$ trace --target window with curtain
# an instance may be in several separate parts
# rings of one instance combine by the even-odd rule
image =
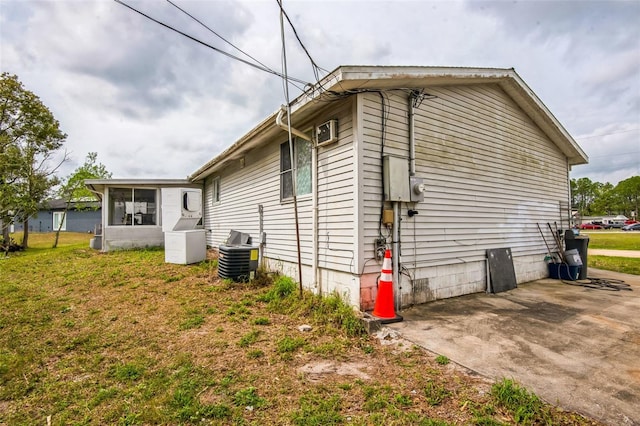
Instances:
[[[292,163],[288,142],[281,144],[280,151],[280,176],[281,200],[289,199],[293,197],[293,179],[295,178],[297,196],[311,193],[312,187],[312,177],[311,162],[312,148],[310,142],[300,138],[295,138],[293,146],[294,161]]]

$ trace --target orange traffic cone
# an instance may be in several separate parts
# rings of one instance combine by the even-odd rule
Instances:
[[[385,255],[383,262],[381,274],[378,285],[378,292],[375,303],[374,309],[372,315],[378,319],[384,324],[402,321],[404,319],[395,313],[394,303],[392,270],[391,259],[391,251],[387,249]]]

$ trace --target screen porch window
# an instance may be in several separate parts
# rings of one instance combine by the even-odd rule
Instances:
[[[293,196],[294,177],[295,178],[296,192],[298,196],[311,193],[312,188],[311,171],[311,143],[301,138],[295,138],[293,146],[294,161],[292,163],[288,142],[281,144],[280,151],[280,178],[281,200],[291,199]]]
[[[157,189],[123,188],[109,188],[109,225],[118,226],[132,226],[157,225],[157,210],[156,205]]]

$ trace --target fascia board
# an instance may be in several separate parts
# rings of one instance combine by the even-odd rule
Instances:
[[[566,130],[512,68],[507,69],[499,68],[433,67],[409,66],[360,66],[349,65],[338,67],[316,84],[291,102],[291,115],[310,113],[322,106],[321,102],[333,93],[363,90],[383,90],[387,89],[469,84],[499,84],[559,148],[568,159],[570,165],[584,164],[588,162],[588,157]],[[282,131],[275,124],[277,110],[228,148],[198,169],[187,178],[193,182],[204,179],[250,149],[257,146]]]

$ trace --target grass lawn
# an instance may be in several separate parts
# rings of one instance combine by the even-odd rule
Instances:
[[[588,258],[588,266],[594,268],[636,275],[640,275],[640,258],[631,258],[608,256],[600,256],[590,255]]]
[[[581,231],[581,234],[589,236],[589,248],[594,249],[621,250],[640,250],[640,232],[610,231],[591,231],[589,232]],[[590,255],[588,258],[588,266],[595,268],[636,275],[640,275],[640,258],[631,258],[608,256],[600,256]]]
[[[494,425],[521,424],[594,425],[598,423],[550,406],[509,380],[492,383],[406,342],[387,345],[364,333],[353,311],[336,297],[298,296],[296,283],[279,277],[240,284],[217,279],[216,259],[189,266],[166,264],[162,250],[123,251],[101,254],[88,248],[89,235],[64,233],[58,249],[49,249],[53,234],[31,234],[32,249],[0,260],[0,424],[23,425],[145,424],[286,425]],[[299,331],[301,324],[312,325],[311,331]]]
[[[596,249],[625,250],[640,250],[640,232],[634,231],[588,231],[590,232],[581,231],[581,235],[589,235],[589,248]]]

